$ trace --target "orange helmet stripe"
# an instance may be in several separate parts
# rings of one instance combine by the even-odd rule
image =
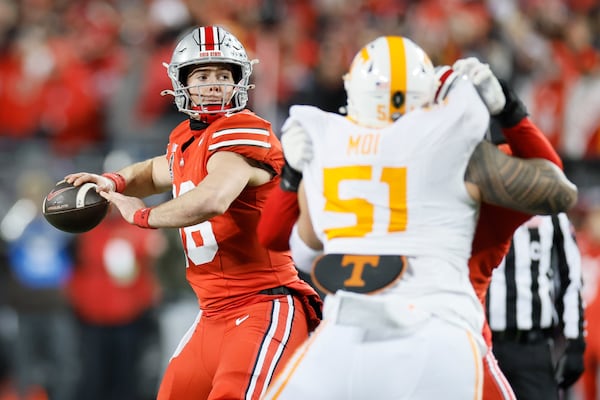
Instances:
[[[393,37],[387,37],[389,49],[390,63],[390,72],[391,80],[390,84],[389,115],[399,112],[402,116],[406,111],[406,100],[405,98],[407,90],[407,76],[406,63],[407,63],[404,45],[404,41],[402,37]],[[395,94],[400,92],[403,100],[399,109],[394,103]]]

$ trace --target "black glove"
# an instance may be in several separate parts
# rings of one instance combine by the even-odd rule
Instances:
[[[510,128],[516,125],[524,118],[528,116],[527,110],[523,102],[518,97],[512,88],[511,89],[505,80],[498,79],[506,99],[506,102],[504,107],[500,113],[492,117],[492,118],[496,119],[502,128]]]
[[[565,350],[558,362],[555,373],[559,387],[563,389],[567,389],[576,382],[584,371],[584,361],[583,356],[585,349],[585,342],[583,338],[576,339],[567,339]]]
[[[282,168],[280,187],[285,191],[297,192],[299,184],[302,179],[302,173],[296,170],[290,166],[286,159],[283,169]]]

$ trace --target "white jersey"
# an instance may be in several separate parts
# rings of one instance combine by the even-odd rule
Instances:
[[[406,255],[409,265],[401,280],[381,295],[424,296],[425,307],[456,321],[465,319],[460,315],[471,315],[467,322],[476,332],[483,322],[483,313],[473,291],[468,274],[468,261],[478,213],[478,204],[467,193],[464,181],[466,167],[476,145],[483,139],[489,125],[489,114],[471,83],[461,79],[443,104],[409,112],[391,125],[380,129],[368,128],[355,124],[348,118],[307,106],[292,106],[289,117],[301,125],[313,141],[314,157],[302,172],[312,223],[323,244],[325,253],[392,255]]]
[[[451,91],[446,104],[407,113],[391,126],[381,129],[370,129],[358,126],[345,118],[310,107],[292,107],[290,116],[303,127],[313,141],[314,158],[303,170],[304,185],[313,225],[323,241],[325,253],[334,254],[355,255],[402,255],[407,257],[407,267],[403,275],[380,291],[352,292],[349,284],[325,297],[324,321],[298,351],[269,388],[264,400],[339,399],[409,399],[436,400],[441,398],[464,399],[481,399],[482,355],[486,348],[481,335],[484,313],[469,280],[468,262],[479,206],[471,199],[465,188],[464,175],[471,154],[486,132],[489,120],[487,111],[471,84],[462,81]],[[325,264],[323,276],[334,276],[334,264]],[[377,268],[392,268],[391,264],[377,263]],[[341,261],[342,271],[348,265]]]

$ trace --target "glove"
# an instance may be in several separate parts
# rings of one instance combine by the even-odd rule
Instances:
[[[563,389],[567,389],[576,382],[584,371],[584,363],[583,356],[585,349],[585,342],[583,338],[577,339],[567,339],[565,350],[558,362],[556,367],[555,374],[559,387]]]
[[[455,62],[452,68],[457,74],[466,76],[471,80],[492,116],[501,113],[504,108],[506,103],[506,99],[501,86],[498,80],[491,70],[488,64],[481,63],[476,57],[470,57],[465,59],[461,59]]]
[[[289,166],[298,172],[302,172],[304,166],[312,160],[313,156],[313,149],[311,139],[299,122],[288,119],[284,124],[282,128],[281,142],[284,156]]]
[[[501,127],[506,128],[510,128],[516,125],[524,118],[528,116],[527,110],[523,102],[518,97],[512,88],[510,88],[507,82],[501,79],[498,79],[506,100],[505,106],[501,112],[492,117],[497,120]]]
[[[435,76],[437,80],[439,85],[434,98],[434,103],[441,103],[445,99],[451,88],[453,84],[459,76],[450,66],[443,65],[441,66],[435,67]]]
[[[292,168],[286,160],[282,171],[280,185],[281,188],[285,191],[293,192],[297,192],[300,182],[302,179],[302,173]]]

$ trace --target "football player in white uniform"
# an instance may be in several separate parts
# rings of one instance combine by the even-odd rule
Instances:
[[[347,117],[325,112],[311,106],[292,106],[281,137],[288,163],[304,173],[299,192],[301,215],[289,241],[299,268],[309,270],[316,285],[328,295],[325,300],[324,323],[299,350],[270,387],[265,399],[481,399],[483,341],[481,335],[484,314],[469,279],[468,262],[480,201],[533,213],[547,214],[566,210],[576,203],[577,189],[556,166],[545,160],[523,160],[507,156],[483,139],[489,126],[489,112],[470,81],[458,78],[444,101],[437,105],[432,101],[438,88],[433,65],[421,48],[405,37],[379,37],[358,51],[344,80],[348,97]],[[312,262],[321,248],[322,255]]]

